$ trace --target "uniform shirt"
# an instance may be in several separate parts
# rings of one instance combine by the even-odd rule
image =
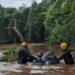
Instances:
[[[18,63],[23,64],[27,63],[27,59],[30,54],[28,50],[29,49],[21,48],[18,52]]]
[[[71,54],[71,51],[66,51],[66,53],[65,51],[59,59],[59,62],[62,58],[63,60],[64,58],[65,64],[74,64],[74,61]]]
[[[28,51],[30,50],[23,48],[21,48],[18,52],[18,63],[21,64],[26,64],[27,62],[31,62],[36,59],[31,53],[31,52]]]

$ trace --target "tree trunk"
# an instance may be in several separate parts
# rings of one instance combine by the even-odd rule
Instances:
[[[17,28],[17,25],[15,17],[14,19],[14,25],[12,27],[12,24],[8,24],[10,25],[6,28],[12,30],[16,33],[22,43],[24,41],[24,37],[23,36]],[[11,21],[11,23],[12,23],[12,22]]]
[[[16,27],[13,27],[13,29],[16,33],[18,37],[19,37],[21,42],[24,41],[23,35],[22,35]]]
[[[18,37],[19,37],[21,42],[25,41],[24,40],[24,37],[23,36],[17,28],[17,25],[15,17],[14,19],[14,24],[13,29],[16,33]]]

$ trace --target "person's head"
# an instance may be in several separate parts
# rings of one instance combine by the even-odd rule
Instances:
[[[28,46],[27,42],[22,42],[21,47],[26,48],[28,48]]]
[[[60,44],[60,48],[63,52],[64,51],[69,47],[68,43],[64,42]]]

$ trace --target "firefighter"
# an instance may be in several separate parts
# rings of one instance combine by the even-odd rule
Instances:
[[[22,42],[21,47],[18,52],[18,63],[21,64],[26,64],[27,62],[31,62],[35,59],[37,59],[33,56],[32,55],[30,51],[29,51],[27,42]]]
[[[74,64],[74,62],[73,58],[71,54],[71,50],[69,50],[69,44],[65,42],[64,42],[60,44],[60,50],[62,51],[62,55],[59,57],[59,61],[62,59],[64,59],[65,64]]]

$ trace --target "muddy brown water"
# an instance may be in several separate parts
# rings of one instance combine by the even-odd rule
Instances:
[[[19,65],[16,61],[14,62],[10,62],[12,63],[7,62],[9,63],[5,62],[0,62],[0,75],[75,75],[75,65],[66,65],[62,63],[57,65],[42,65],[44,66],[40,65],[33,65],[30,63],[29,63],[26,65]],[[45,44],[41,45],[43,44],[38,45],[36,44],[37,45],[33,44],[29,44],[29,48],[32,50],[36,52],[38,52],[38,49],[40,51],[41,50],[45,50],[43,51],[48,50],[47,46],[43,45]],[[18,49],[20,45],[14,45],[16,44],[12,45],[0,45],[0,50],[4,50],[8,48],[13,48]],[[48,48],[53,49],[51,47]]]
[[[35,65],[30,65],[32,64],[24,65],[20,65],[16,63],[9,63],[3,62],[1,63],[0,64],[0,75],[75,75],[75,65],[60,65],[62,64],[56,65],[47,65],[43,66],[39,65],[41,66]]]

